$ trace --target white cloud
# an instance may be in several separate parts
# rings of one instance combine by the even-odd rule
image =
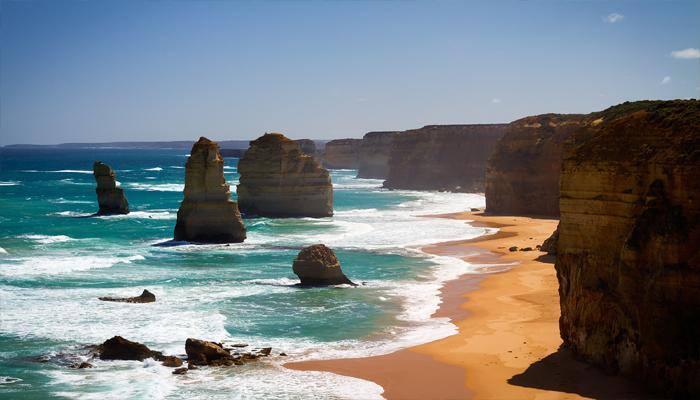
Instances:
[[[499,98],[493,98],[491,101],[491,103],[496,104],[498,104],[502,102],[503,101]]]
[[[671,78],[670,76],[666,76],[661,80],[660,84],[663,85],[665,85],[671,82]]]
[[[695,59],[700,58],[700,49],[694,48],[687,48],[685,49],[671,52],[672,57],[679,59]]]
[[[603,17],[603,21],[609,23],[615,23],[623,20],[626,17],[622,14],[616,13],[612,13],[605,16]]]

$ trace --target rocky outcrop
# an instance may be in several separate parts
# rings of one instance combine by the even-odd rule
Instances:
[[[297,143],[278,133],[268,133],[251,142],[248,150],[238,164],[240,183],[237,189],[238,203],[242,212],[248,214],[271,217],[325,217],[333,215],[333,194],[331,181],[328,171],[322,167],[311,157],[302,153]]]
[[[389,161],[389,173],[383,186],[393,189],[431,190],[440,190],[460,192],[483,192],[485,185],[485,175],[486,161],[497,141],[503,135],[506,125],[500,124],[488,125],[431,125],[419,129],[402,132],[394,138]]]
[[[384,132],[370,132],[364,135],[360,146],[358,160],[358,178],[387,179],[389,168],[389,159],[393,141],[398,132],[392,132],[386,131]]]
[[[99,208],[98,215],[123,214],[129,214],[129,209],[128,202],[124,194],[123,189],[117,186],[116,176],[113,170],[106,164],[96,160],[93,165],[93,172],[97,185],[96,190]]]
[[[321,286],[345,284],[356,285],[343,274],[340,263],[332,249],[329,248],[322,244],[318,244],[303,248],[299,253],[293,263],[293,271],[299,278],[302,285],[315,286]]]
[[[613,371],[635,377],[657,389],[679,398],[699,398],[700,392],[700,239],[700,100],[626,103],[598,113],[591,124],[592,136],[565,156],[562,169],[559,238],[556,266],[561,304],[560,330],[564,343],[582,358]]]
[[[149,303],[157,301],[155,295],[147,290],[143,290],[142,294],[138,296],[125,298],[113,297],[99,297],[99,300],[104,301],[116,302],[137,303]]]
[[[573,142],[575,136],[586,136],[586,126],[591,120],[585,115],[546,114],[528,117],[512,122],[507,126],[505,135],[500,139],[488,161],[486,172],[486,211],[493,214],[534,215],[559,216],[559,180],[562,160],[566,144]]]
[[[234,359],[228,351],[223,348],[223,346],[217,343],[191,338],[186,339],[185,349],[188,357],[188,362],[194,365],[208,365],[212,366],[233,365],[234,363]]]
[[[302,153],[310,156],[315,157],[317,156],[317,150],[316,145],[314,141],[310,139],[298,139],[294,141],[299,145],[299,147]]]
[[[163,357],[160,352],[150,350],[147,346],[140,343],[130,341],[120,336],[114,336],[97,347],[96,352],[99,354],[99,358],[103,360],[132,360],[143,361],[144,359],[151,358],[158,359]]]
[[[357,169],[359,160],[359,152],[362,139],[336,139],[326,143],[323,155],[323,163],[326,168],[333,169]]]
[[[546,239],[540,247],[540,250],[549,254],[550,255],[557,255],[557,250],[559,234],[558,227],[550,237]]]
[[[217,143],[202,136],[193,146],[185,167],[185,182],[184,197],[177,214],[177,221],[174,234],[175,240],[203,243],[220,243],[243,242],[246,236],[246,231],[236,202],[231,200],[229,187],[224,177],[223,170],[224,162],[219,152]]]

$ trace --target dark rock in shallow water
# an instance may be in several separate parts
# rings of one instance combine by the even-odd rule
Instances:
[[[134,297],[123,298],[107,297],[99,297],[99,300],[104,301],[118,302],[137,303],[149,303],[157,301],[155,295],[147,290],[144,290],[141,295]]]
[[[319,244],[303,248],[298,255],[293,264],[293,271],[300,279],[302,285],[316,286],[320,286],[344,284],[356,285],[345,276],[341,269],[340,263],[335,254],[331,249],[322,244]]]
[[[182,368],[178,368],[172,371],[172,374],[179,375],[183,375],[187,373],[188,372],[188,368],[186,367],[180,367]]]
[[[99,358],[103,360],[133,360],[142,361],[148,358],[162,358],[162,354],[160,352],[152,351],[146,346],[140,343],[127,340],[120,336],[115,336],[103,343],[95,349],[99,354]]]
[[[87,362],[82,362],[80,363],[71,365],[71,368],[78,369],[92,368],[94,367],[91,363]]]
[[[175,241],[186,241],[202,243],[230,243],[243,242],[246,237],[246,231],[238,208],[238,204],[230,199],[230,188],[225,179],[223,172],[224,162],[219,152],[218,144],[202,136],[193,146],[189,157],[186,162],[184,198],[178,211],[174,235]]]
[[[180,367],[183,365],[183,361],[179,358],[174,356],[164,356],[162,360],[162,365],[168,367]]]
[[[128,202],[121,187],[117,187],[116,176],[113,170],[106,164],[96,160],[93,165],[93,174],[97,184],[96,191],[98,199],[99,208],[98,215],[123,214],[129,214]]]
[[[213,366],[230,365],[234,365],[234,360],[230,353],[223,348],[220,344],[208,341],[200,340],[192,338],[187,338],[185,348],[187,354],[189,363],[195,365],[209,365]]]

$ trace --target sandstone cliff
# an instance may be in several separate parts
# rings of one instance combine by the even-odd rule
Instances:
[[[364,135],[359,149],[358,166],[358,178],[386,179],[388,175],[390,153],[393,141],[398,132],[390,132],[370,132]]]
[[[250,147],[239,162],[240,183],[237,190],[239,206],[242,212],[255,215],[274,217],[324,217],[333,215],[333,193],[331,181],[328,171],[319,165],[312,157],[302,153],[297,143],[278,133],[268,133],[250,143]]]
[[[333,169],[356,169],[358,166],[360,145],[363,139],[336,139],[326,143],[323,155],[323,163],[326,168]]]
[[[230,190],[223,173],[224,162],[219,152],[217,143],[202,136],[193,146],[189,157],[186,161],[184,198],[177,213],[177,221],[174,234],[175,240],[180,240],[203,243],[218,243],[243,242],[246,236],[246,231],[236,202],[230,200]]]
[[[565,144],[574,135],[585,136],[587,120],[587,115],[577,115],[547,114],[527,117],[508,124],[504,135],[498,142],[487,163],[486,176],[486,212],[497,214],[559,216],[559,179]]]
[[[384,187],[395,189],[434,190],[443,190],[461,192],[484,192],[486,160],[491,153],[498,139],[503,135],[506,124],[485,124],[483,125],[432,125],[417,129],[403,132],[394,137],[389,160],[389,172]]]
[[[625,103],[596,114],[591,126],[592,136],[566,156],[562,166],[559,238],[556,267],[560,288],[561,315],[560,328],[564,343],[581,357],[608,369],[639,378],[653,387],[679,398],[700,397],[700,200],[700,102],[696,100],[681,101]]]
[[[99,208],[98,215],[121,214],[129,214],[128,202],[121,187],[117,187],[116,176],[113,170],[106,164],[96,160],[93,165],[93,172],[97,185],[96,190]]]

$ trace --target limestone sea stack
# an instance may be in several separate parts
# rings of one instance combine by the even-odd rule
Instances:
[[[100,161],[95,161],[93,165],[93,172],[97,185],[96,190],[99,208],[98,215],[123,214],[129,214],[129,209],[128,202],[124,194],[123,189],[117,186],[116,175],[110,166]]]
[[[481,125],[431,125],[418,129],[402,132],[394,137],[391,149],[388,176],[383,186],[393,189],[430,190],[441,190],[459,192],[484,192],[486,162],[497,141],[504,133],[506,124],[483,124]]]
[[[340,263],[332,249],[329,248],[322,244],[318,244],[303,248],[299,253],[293,263],[293,271],[300,279],[302,285],[313,286],[321,286],[345,284],[356,285],[345,276],[341,269]]]
[[[237,188],[238,202],[241,211],[246,214],[270,217],[325,217],[333,215],[333,190],[329,173],[310,156],[302,153],[297,143],[279,133],[268,133],[249,143],[250,147],[238,164],[240,183]]]
[[[333,169],[357,169],[359,160],[359,152],[362,139],[336,139],[326,143],[323,155],[323,163],[326,168]]]
[[[587,134],[585,127],[589,121],[586,115],[574,114],[569,115],[555,114],[542,115],[526,117],[508,124],[505,135],[499,140],[487,163],[486,176],[486,211],[493,214],[559,216],[559,181],[562,159],[567,141],[578,135],[580,140]]]
[[[593,126],[592,136],[564,157],[561,179],[560,219],[556,266],[561,304],[560,332],[565,344],[579,356],[612,371],[635,377],[657,389],[676,398],[700,398],[700,101],[696,100],[625,103],[600,112]]]
[[[230,199],[230,190],[223,173],[224,162],[219,152],[217,143],[202,136],[193,146],[189,157],[186,163],[184,197],[177,214],[177,221],[174,234],[175,240],[202,243],[230,243],[243,242],[246,237],[246,232],[237,203]]]
[[[398,133],[389,131],[381,132],[370,132],[364,135],[360,146],[358,160],[358,178],[386,179],[388,175],[389,165],[389,159],[392,145],[394,138]]]

